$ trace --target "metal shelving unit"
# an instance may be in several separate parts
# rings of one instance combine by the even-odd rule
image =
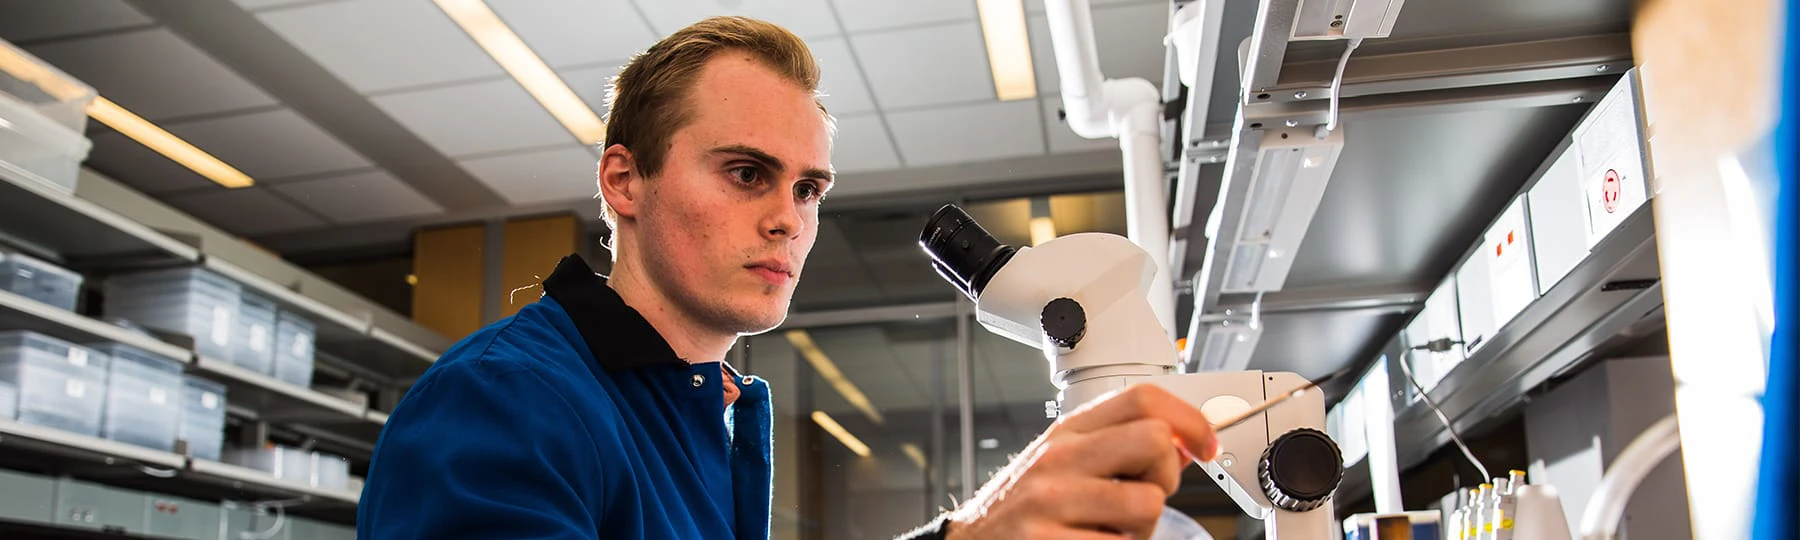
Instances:
[[[315,322],[321,363],[348,367],[360,380],[396,390],[422,373],[449,344],[447,340],[371,305],[365,310],[345,307],[344,293],[297,268],[286,265],[271,271],[288,275],[274,279],[250,268],[270,268],[272,263],[247,255],[245,246],[222,244],[206,235],[167,230],[134,220],[130,211],[118,211],[44,185],[24,171],[0,161],[0,242],[70,268],[102,274],[137,269],[197,264],[243,284],[245,288]],[[300,436],[325,450],[366,461],[389,415],[385,412],[196,353],[176,336],[171,342],[75,312],[64,311],[8,291],[0,291],[0,329],[30,330],[80,343],[115,341],[184,363],[187,372],[226,384],[229,413],[253,426],[252,437],[266,437],[270,431]],[[298,512],[341,522],[352,521],[359,494],[326,490],[277,479],[261,471],[0,419],[0,461],[21,467],[54,471],[104,483],[200,498],[299,501]],[[306,293],[317,288],[336,304]]]

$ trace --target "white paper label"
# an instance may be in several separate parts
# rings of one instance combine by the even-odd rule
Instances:
[[[65,386],[65,391],[70,397],[81,398],[85,396],[85,382],[77,379],[67,379]]]
[[[203,408],[211,410],[218,408],[219,397],[217,394],[210,392],[206,392],[201,395],[201,404]]]
[[[74,347],[70,348],[67,356],[70,363],[77,366],[86,366],[88,362],[88,351],[80,348]]]
[[[214,306],[213,310],[211,340],[214,344],[223,346],[229,344],[229,332],[231,324],[231,317],[232,313],[225,306]]]
[[[292,348],[292,354],[303,358],[311,356],[312,344],[312,340],[310,336],[306,334],[300,334],[295,337]]]
[[[1585,198],[1589,229],[1589,247],[1596,245],[1648,198],[1642,151],[1640,144],[1636,103],[1632,99],[1629,80],[1623,80],[1599,103],[1586,121],[1576,129],[1574,150],[1579,158],[1581,184]]]
[[[249,348],[253,351],[260,352],[268,350],[268,327],[265,325],[258,324],[251,326],[248,341]]]
[[[166,403],[167,399],[166,391],[163,388],[153,387],[149,389],[149,400],[152,404],[161,405]]]

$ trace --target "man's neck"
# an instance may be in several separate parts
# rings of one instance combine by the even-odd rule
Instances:
[[[615,265],[607,283],[622,299],[626,304],[640,313],[672,348],[676,355],[690,363],[714,362],[723,360],[736,338],[736,334],[725,334],[707,330],[696,321],[679,310],[632,264],[622,258]]]

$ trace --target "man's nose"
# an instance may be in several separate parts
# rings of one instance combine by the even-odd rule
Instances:
[[[765,203],[765,211],[759,228],[763,231],[764,236],[770,239],[791,238],[797,237],[803,233],[804,221],[801,215],[800,203],[791,194],[792,189],[784,189],[770,197],[771,201]]]

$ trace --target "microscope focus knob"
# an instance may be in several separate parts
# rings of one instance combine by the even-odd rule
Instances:
[[[1047,303],[1041,311],[1040,322],[1043,331],[1050,342],[1060,348],[1071,349],[1085,336],[1086,324],[1085,311],[1079,303],[1072,299],[1064,297],[1059,297]]]
[[[1305,512],[1322,506],[1335,491],[1343,477],[1343,462],[1340,448],[1324,433],[1310,428],[1300,428],[1285,433],[1267,446],[1261,456],[1258,472],[1261,486],[1268,499],[1277,507],[1294,512]]]

